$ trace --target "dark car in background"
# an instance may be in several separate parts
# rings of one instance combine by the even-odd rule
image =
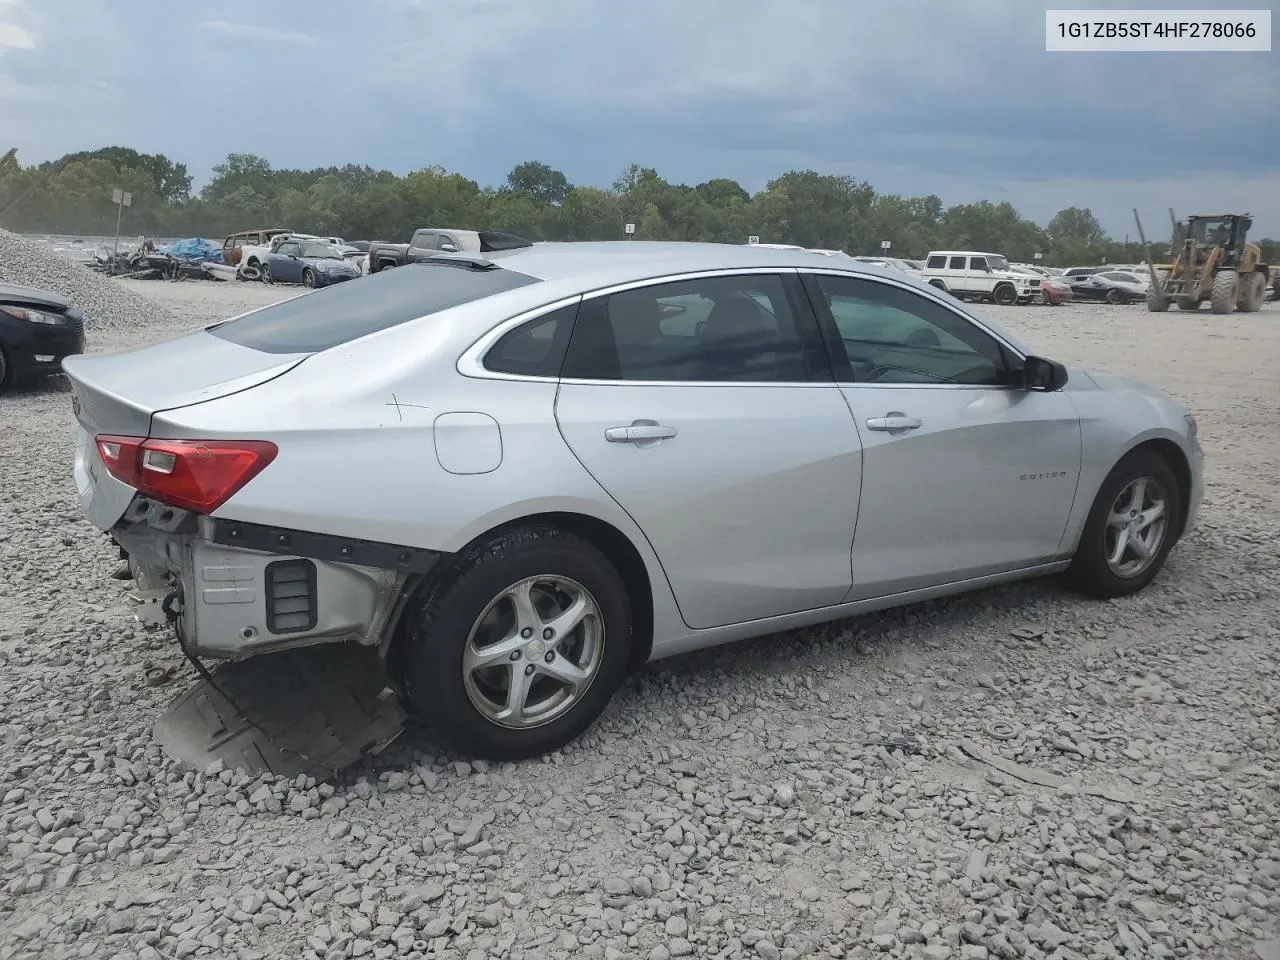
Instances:
[[[1123,304],[1145,302],[1150,279],[1129,271],[1109,270],[1104,269],[1086,276],[1069,278],[1074,298],[1078,300],[1100,301],[1112,304]]]
[[[69,300],[59,294],[34,288],[0,284],[0,392],[19,381],[61,372],[61,362],[65,357],[82,353],[85,345],[83,315]]]
[[[357,278],[362,275],[359,266],[350,262],[345,258],[341,249],[324,240],[297,240],[291,239],[284,242],[274,251],[266,255],[262,268],[262,277],[265,282],[299,283],[308,288],[322,287]]]

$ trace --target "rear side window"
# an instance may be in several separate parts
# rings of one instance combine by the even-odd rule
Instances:
[[[573,325],[578,309],[578,302],[527,322],[503,335],[485,355],[482,365],[490,371],[528,376],[559,378]]]
[[[286,301],[207,329],[212,334],[233,343],[268,353],[315,353],[418,318],[537,282],[533,277],[503,268],[476,269],[449,261],[438,261],[382,272],[356,281],[335,285]]]
[[[950,258],[949,269],[962,271],[966,269],[966,258],[962,256],[954,256]]]

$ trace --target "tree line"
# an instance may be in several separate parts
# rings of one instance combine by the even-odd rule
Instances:
[[[12,156],[0,162],[0,226],[15,232],[112,236],[116,225],[115,188],[132,193],[132,205],[122,211],[122,236],[217,238],[257,227],[280,227],[353,239],[407,240],[414,229],[425,226],[505,230],[536,240],[622,240],[626,223],[634,224],[637,239],[746,242],[748,237],[863,255],[881,255],[881,241],[890,241],[890,256],[920,258],[933,248],[1000,251],[1012,260],[1057,265],[1133,262],[1145,258],[1135,236],[1127,243],[1107,235],[1090,209],[1074,207],[1061,210],[1043,227],[1021,216],[1011,204],[983,201],[946,207],[937,196],[909,197],[878,193],[868,182],[801,169],[783,173],[753,195],[732,179],[717,178],[693,185],[669,183],[653,168],[630,165],[608,189],[570,184],[563,173],[537,160],[518,164],[499,187],[489,187],[434,165],[403,175],[359,165],[302,170],[273,168],[265,158],[245,153],[230,153],[198,193],[185,165],[158,154],[144,154],[128,148],[108,147],[25,167]],[[1157,259],[1168,257],[1168,226],[1162,221],[1145,225]],[[1262,240],[1264,255],[1271,263],[1280,255],[1280,242]]]

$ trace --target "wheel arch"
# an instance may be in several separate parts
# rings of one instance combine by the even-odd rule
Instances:
[[[451,551],[433,573],[412,580],[406,584],[403,601],[429,587],[437,575],[448,567],[449,559],[510,530],[522,527],[548,527],[578,536],[600,550],[616,567],[631,605],[632,629],[631,668],[639,667],[649,659],[654,642],[655,606],[650,570],[641,552],[628,535],[608,521],[588,514],[565,510],[550,510],[526,514],[502,521],[473,536],[455,551]],[[394,644],[394,637],[399,634],[399,623],[389,624],[388,637]]]
[[[1116,465],[1125,457],[1138,450],[1149,450],[1154,452],[1167,462],[1173,471],[1179,487],[1180,515],[1179,527],[1175,532],[1175,539],[1180,538],[1185,530],[1193,492],[1193,481],[1189,459],[1178,443],[1166,437],[1157,436],[1139,441],[1124,451],[1107,472],[1106,476],[1110,476]]]

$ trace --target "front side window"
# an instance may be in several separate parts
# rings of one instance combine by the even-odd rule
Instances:
[[[284,243],[278,248],[278,253],[283,256],[298,256],[300,253],[300,246],[295,243]]]
[[[1003,386],[1011,383],[1004,351],[995,339],[962,316],[928,298],[902,288],[868,279],[819,275],[814,278],[851,364],[854,382],[869,383],[901,383]]]
[[[971,257],[969,262],[970,264],[970,269],[977,271],[984,272],[988,270],[988,265],[986,257]]]
[[[597,380],[734,382],[806,382],[810,375],[796,319],[781,278],[776,275],[744,275],[678,281],[633,289],[584,301],[578,316],[563,372],[565,378]]]

